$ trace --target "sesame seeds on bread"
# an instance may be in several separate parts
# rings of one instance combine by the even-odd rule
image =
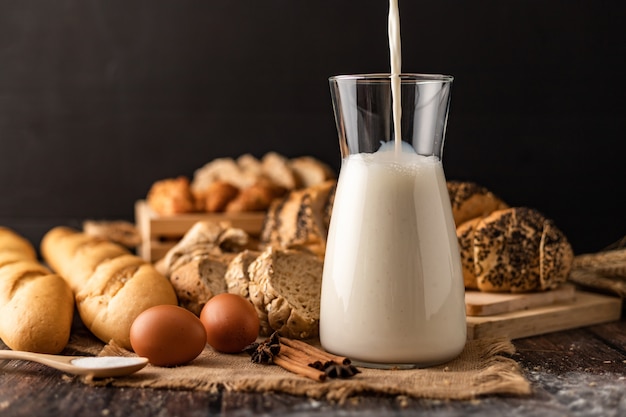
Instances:
[[[556,287],[567,279],[573,260],[573,251],[565,236],[554,224],[552,220],[546,218],[536,210],[524,206],[495,211],[456,230],[466,231],[458,235],[460,239],[463,263],[469,260],[469,266],[464,264],[464,273],[471,270],[471,260],[472,256],[477,289],[490,292],[523,292],[547,290]],[[473,233],[466,232],[473,228]]]
[[[479,217],[483,217],[494,211],[509,207],[505,202],[485,187],[473,182],[461,181],[447,181],[447,186],[452,208],[453,215],[456,227],[471,219]]]

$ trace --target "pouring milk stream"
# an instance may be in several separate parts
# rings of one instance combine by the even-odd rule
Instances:
[[[414,150],[415,142],[402,137],[401,117],[415,117],[413,130],[423,137],[424,124],[428,133],[438,131],[431,126],[445,126],[450,77],[401,77],[399,16],[397,0],[391,0],[389,11],[389,41],[391,61],[391,76],[359,76],[331,77],[331,85],[343,158],[334,203],[325,256],[320,314],[320,340],[325,350],[349,357],[364,366],[399,367],[427,366],[448,361],[458,355],[464,347],[466,336],[464,289],[456,234],[440,155],[435,152],[419,154]],[[361,135],[370,128],[370,122],[363,122],[373,113],[360,108],[362,90],[383,91],[391,82],[393,138],[389,135],[371,141],[377,148],[373,150],[361,149]],[[415,107],[410,114],[401,107],[400,93],[406,81],[415,87]],[[431,150],[438,148],[433,135],[427,137]],[[387,111],[377,119],[390,118]],[[425,101],[423,96],[438,91]],[[442,146],[444,132],[439,129]],[[347,136],[355,134],[358,140]],[[435,122],[425,123],[430,118]]]

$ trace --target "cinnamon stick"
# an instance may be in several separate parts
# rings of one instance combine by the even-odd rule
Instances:
[[[279,342],[284,345],[301,351],[315,358],[315,360],[326,361],[333,361],[345,365],[351,364],[351,360],[349,358],[332,354],[317,348],[307,343],[300,340],[281,337]]]
[[[316,361],[320,358],[313,357],[304,352],[300,350],[295,349],[287,345],[282,344],[281,346],[280,353],[292,359],[300,362],[307,365]]]
[[[325,381],[327,376],[324,372],[308,366],[288,357],[281,353],[280,353],[273,358],[273,362],[277,365],[289,371],[299,375],[312,379],[316,381],[321,382]]]

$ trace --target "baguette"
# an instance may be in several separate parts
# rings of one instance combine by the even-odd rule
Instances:
[[[70,334],[74,310],[74,298],[71,290],[64,280],[37,261],[35,248],[28,241],[9,229],[0,227],[0,318],[0,337],[9,348],[16,350],[55,354],[60,353],[68,343]]]
[[[77,310],[85,326],[97,337],[105,343],[113,341],[123,347],[130,350],[130,327],[136,317],[145,310],[153,306],[166,304],[177,305],[177,300],[174,290],[168,280],[149,263],[131,253],[120,245],[65,227],[56,227],[46,233],[41,243],[41,252],[44,258],[55,271],[68,282],[74,291]]]

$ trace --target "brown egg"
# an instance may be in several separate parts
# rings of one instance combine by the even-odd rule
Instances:
[[[254,342],[258,336],[260,324],[257,313],[253,305],[245,298],[237,294],[223,293],[213,297],[206,303],[201,312],[200,319],[206,330],[208,344],[218,351],[225,353],[239,353],[248,345]]]
[[[202,351],[206,344],[206,330],[198,317],[189,311],[181,307],[172,305],[160,305],[149,308],[137,316],[130,328],[130,339],[131,345],[136,354],[148,358],[150,363],[157,366],[175,366],[185,364],[196,358]]]

